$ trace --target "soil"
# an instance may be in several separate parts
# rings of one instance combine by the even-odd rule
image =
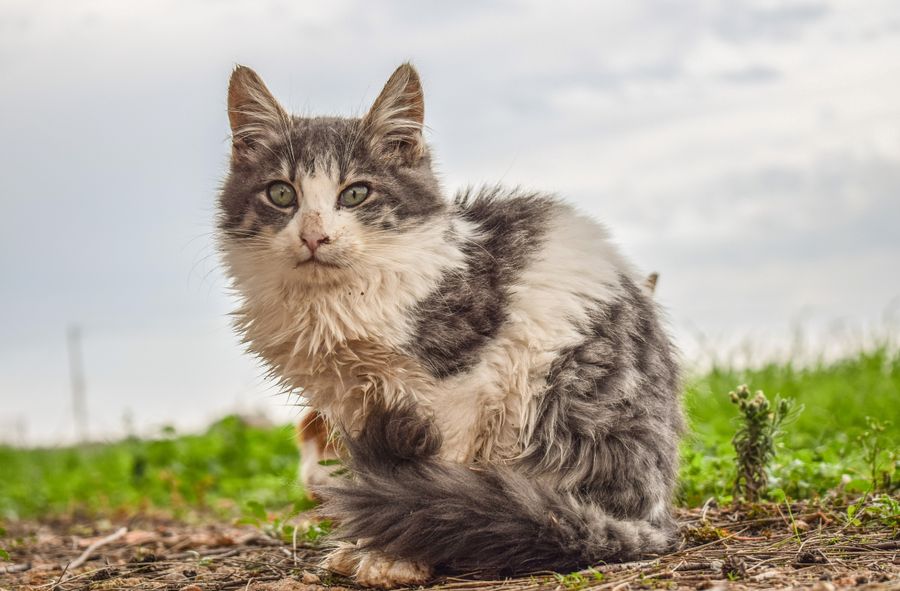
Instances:
[[[599,565],[594,569],[564,576],[548,572],[504,580],[483,580],[474,576],[437,579],[429,589],[514,591],[604,589],[619,591],[639,589],[812,589],[820,591],[835,589],[900,590],[900,536],[895,515],[854,523],[847,519],[846,507],[797,503],[683,510],[678,512],[683,542],[681,550],[658,558],[631,563]],[[92,521],[68,519],[7,523],[7,534],[0,544],[10,553],[10,561],[0,561],[0,589],[56,591],[144,590],[175,591],[239,590],[256,591],[313,591],[321,589],[356,589],[352,581],[318,569],[316,565],[326,550],[319,545],[275,539],[257,528],[218,523],[188,524],[157,517],[140,516],[129,519]]]

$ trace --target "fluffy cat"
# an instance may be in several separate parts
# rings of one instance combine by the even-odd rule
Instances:
[[[544,569],[563,570],[668,551],[676,537],[670,504],[677,471],[677,442],[682,429],[677,361],[655,304],[642,278],[610,242],[605,228],[550,195],[494,187],[463,190],[450,201],[442,194],[423,135],[424,105],[419,75],[408,63],[396,69],[369,111],[361,118],[292,116],[283,109],[252,69],[236,67],[228,89],[228,113],[232,130],[232,162],[219,199],[220,245],[225,266],[241,302],[234,321],[247,346],[286,389],[301,390],[309,405],[339,428],[352,475],[321,489],[325,513],[339,521],[339,545],[326,560],[325,567],[353,576],[363,585],[385,587],[423,582],[439,572],[519,573]]]

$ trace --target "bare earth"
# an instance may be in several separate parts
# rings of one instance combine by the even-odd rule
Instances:
[[[564,576],[546,573],[506,580],[483,580],[476,577],[442,578],[428,589],[509,591],[600,589],[622,591],[630,589],[855,589],[900,591],[900,536],[895,519],[872,519],[856,525],[847,523],[846,507],[837,506],[827,510],[800,503],[790,505],[760,505],[739,510],[732,508],[680,511],[683,549],[656,559],[624,564],[597,565],[596,569]],[[59,591],[131,589],[138,590],[204,591],[208,590],[311,591],[322,589],[356,589],[352,582],[320,570],[315,566],[325,550],[315,545],[287,543],[271,538],[254,527],[217,524],[187,525],[159,518],[140,517],[115,523],[103,521],[88,525],[74,520],[9,523],[3,544],[10,554],[10,561],[0,561],[0,589]]]

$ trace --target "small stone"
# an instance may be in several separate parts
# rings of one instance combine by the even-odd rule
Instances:
[[[303,583],[310,584],[317,584],[321,582],[320,577],[315,574],[305,570],[302,573],[300,578]]]
[[[811,564],[822,564],[827,563],[827,559],[821,550],[816,549],[811,551],[801,551],[797,556],[794,563],[795,568]]]
[[[796,519],[793,523],[794,528],[799,531],[808,531],[810,528],[810,524],[805,521],[800,519]]]
[[[819,581],[811,587],[810,591],[836,591],[836,587],[833,583],[826,581],[820,581]]]
[[[192,584],[181,588],[180,591],[203,591],[202,587],[196,584]]]

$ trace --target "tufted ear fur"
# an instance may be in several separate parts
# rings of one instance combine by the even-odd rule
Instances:
[[[398,159],[403,164],[416,165],[427,152],[422,132],[424,120],[424,98],[419,75],[410,63],[403,63],[393,74],[363,120],[363,124],[372,142],[373,148],[392,158]]]
[[[288,119],[288,115],[269,91],[260,77],[252,69],[238,64],[231,76],[228,91],[228,114],[232,132],[233,149],[232,154],[234,159],[240,159],[250,151],[267,135],[282,128]]]

